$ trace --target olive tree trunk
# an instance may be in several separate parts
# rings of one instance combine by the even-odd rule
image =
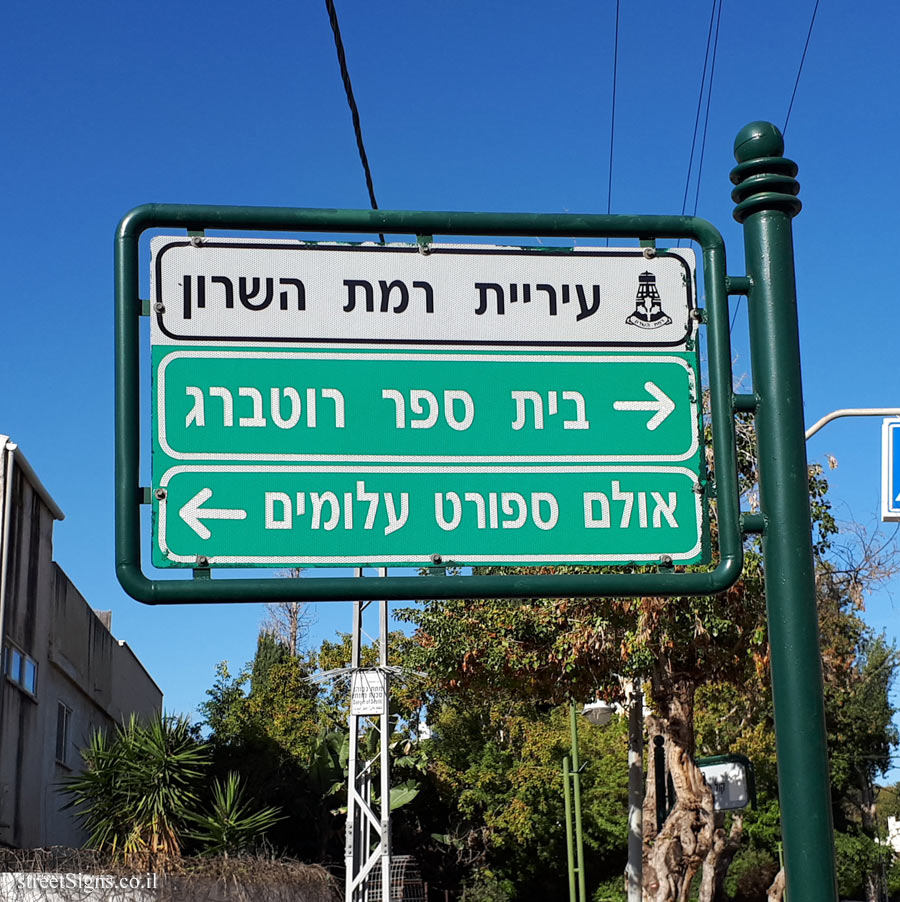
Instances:
[[[650,811],[645,798],[645,823],[653,822],[644,844],[643,885],[643,902],[688,902],[693,881],[712,847],[715,822],[713,796],[694,760],[694,699],[696,683],[691,677],[656,672],[651,678],[651,692],[656,712],[650,723],[650,745],[648,783],[653,799]],[[656,734],[664,736],[666,767],[674,788],[676,800],[661,829],[656,833],[655,774],[653,739]]]
[[[736,813],[733,817],[730,830],[725,831],[725,814],[718,811],[715,816],[715,825],[712,844],[704,861],[698,902],[725,902],[724,881],[732,861],[740,847],[743,829],[743,813]]]

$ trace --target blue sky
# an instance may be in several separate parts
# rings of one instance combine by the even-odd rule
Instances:
[[[17,441],[68,518],[55,528],[55,557],[95,608],[112,608],[114,632],[133,647],[162,686],[170,709],[189,712],[203,699],[218,660],[239,664],[251,656],[261,611],[255,606],[148,608],[126,598],[113,575],[112,237],[121,214],[144,201],[361,208],[368,202],[324,3],[176,4],[165,0],[153,4],[32,2],[8,8],[0,40],[0,195],[3,205],[0,429]],[[343,0],[337,5],[378,198],[382,208],[549,212],[606,212],[615,3],[480,2],[372,4]],[[849,8],[821,3],[786,136],[787,154],[799,163],[803,211],[794,223],[807,424],[835,408],[900,405],[894,357],[896,209],[896,46],[900,28],[884,3],[862,0]],[[711,3],[622,5],[611,208],[620,213],[680,213],[682,207]],[[729,173],[734,135],[749,120],[784,122],[814,3],[758,1],[751,16],[732,0],[722,12],[697,213],[715,223],[727,240],[730,274],[743,274],[742,237],[731,216]],[[840,466],[829,475],[838,516],[874,525],[879,499],[880,420],[836,421],[808,444],[811,460],[834,454]],[[867,621],[897,637],[896,577],[868,601]],[[349,603],[318,604],[314,640],[351,626]],[[733,331],[736,376],[750,371],[743,301]],[[687,208],[693,209],[697,158]]]

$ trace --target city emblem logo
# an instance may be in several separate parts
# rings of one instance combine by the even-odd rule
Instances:
[[[671,324],[672,320],[662,309],[662,301],[656,285],[656,278],[651,272],[645,271],[639,275],[635,311],[626,319],[626,323],[644,329],[654,329]]]

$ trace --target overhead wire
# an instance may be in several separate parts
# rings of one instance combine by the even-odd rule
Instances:
[[[363,169],[371,207],[374,211],[378,209],[371,170],[363,139],[359,110],[355,98],[347,64],[345,51],[338,21],[337,13],[333,0],[325,0],[325,4],[333,34],[342,80],[351,114],[358,152]],[[379,238],[381,245],[385,243],[384,235],[379,232]]]
[[[704,117],[703,136],[701,142],[698,169],[693,207],[691,216],[695,216],[697,211],[707,139],[709,118],[717,55],[717,51],[722,12],[722,0],[718,0],[718,8],[710,66],[710,76],[707,91],[706,109]]]
[[[612,86],[611,114],[609,156],[607,202],[607,214],[611,213],[611,198],[613,171],[614,149],[615,123],[617,84],[617,69],[620,11],[620,0],[616,0],[616,7],[614,37],[613,75]],[[606,246],[609,247],[609,238],[606,238]]]
[[[819,4],[819,0],[815,0],[814,6],[805,42],[793,88],[782,132],[782,137],[786,134],[799,84],[804,64],[810,44],[812,32],[816,17]],[[739,296],[731,322],[730,329],[730,333],[732,331],[741,302],[741,296]]]
[[[706,82],[706,75],[709,62],[716,8],[718,0],[712,0],[705,53],[697,104],[689,159],[686,176],[681,212],[682,216],[686,214],[688,198],[701,114]],[[676,247],[681,247],[682,239],[678,238]]]
[[[797,73],[791,97],[782,132],[783,137],[786,133],[803,68],[809,46],[819,4],[819,0],[815,0],[815,3],[804,47]]]

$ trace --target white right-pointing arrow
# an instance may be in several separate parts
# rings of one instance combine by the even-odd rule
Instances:
[[[675,409],[675,404],[653,381],[647,381],[644,386],[645,390],[656,399],[652,401],[615,401],[613,405],[615,410],[628,411],[653,411],[654,415],[649,420],[646,425],[649,431],[654,431]]]
[[[247,512],[241,509],[226,509],[202,508],[203,504],[212,497],[212,490],[204,487],[179,510],[179,515],[189,527],[195,531],[202,540],[210,539],[211,532],[201,521],[205,519],[230,519],[241,520],[247,518]]]

